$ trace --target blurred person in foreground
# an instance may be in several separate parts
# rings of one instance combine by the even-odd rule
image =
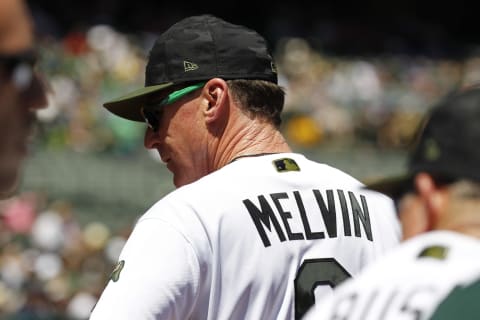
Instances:
[[[33,25],[30,13],[24,1],[18,0],[0,0],[0,7],[0,199],[10,196],[17,188],[22,163],[27,154],[27,147],[35,117],[35,111],[45,106],[47,102],[44,87],[34,69],[35,59]]]
[[[363,184],[347,174],[327,165],[311,161],[301,154],[293,153],[279,130],[285,93],[277,83],[277,72],[265,39],[256,32],[243,26],[232,24],[211,15],[201,15],[182,19],[159,36],[150,52],[144,88],[104,105],[111,112],[126,119],[148,122],[144,143],[146,148],[156,150],[171,172],[176,189],[152,206],[138,221],[122,252],[109,282],[92,313],[92,319],[298,319],[315,301],[315,296],[330,292],[332,287],[357,272],[399,242],[400,230],[391,199],[363,188]]]
[[[480,279],[480,152],[478,148],[480,141],[480,87],[470,87],[450,95],[433,108],[426,118],[417,137],[417,143],[409,159],[409,169],[405,175],[372,183],[368,188],[390,195],[398,203],[398,212],[403,230],[403,243],[393,251],[365,269],[356,279],[348,280],[336,288],[333,295],[317,303],[303,319],[428,319],[437,306],[450,291],[457,291]],[[477,298],[475,305],[471,305],[476,311],[476,317],[471,317],[466,313],[461,313],[464,306],[457,308],[458,315],[450,319],[472,319],[480,316],[480,305]],[[444,320],[440,308],[435,315]]]

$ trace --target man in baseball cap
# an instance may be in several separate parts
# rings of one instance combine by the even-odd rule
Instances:
[[[368,185],[367,187],[387,194],[394,198],[398,205],[398,213],[401,222],[404,242],[390,253],[368,267],[356,278],[345,282],[336,289],[334,295],[318,303],[304,319],[398,319],[415,315],[415,319],[427,319],[435,311],[435,318],[453,318],[441,314],[447,310],[441,307],[436,313],[436,308],[450,291],[468,286],[480,278],[480,161],[479,145],[480,141],[480,87],[472,86],[458,91],[448,96],[431,109],[420,129],[413,151],[410,155],[407,173],[399,177],[385,179]],[[468,319],[468,314],[462,316],[463,305],[457,303],[457,319]],[[449,301],[449,309],[453,302]]]
[[[298,319],[314,302],[317,296],[330,293],[333,287],[398,243],[400,230],[391,199],[364,189],[359,181],[342,171],[308,159],[303,154],[293,153],[279,129],[285,93],[277,83],[277,71],[265,39],[249,28],[233,24],[211,15],[201,15],[182,19],[159,36],[151,51],[146,69],[145,87],[103,105],[113,114],[135,121],[147,121],[144,143],[147,148],[156,150],[171,172],[176,189],[154,204],[138,221],[122,252],[109,282],[92,313],[91,319]]]
[[[239,25],[235,25],[210,15],[201,15],[180,21],[158,37],[150,53],[145,74],[145,87],[103,104],[111,112],[125,119],[143,122],[144,118],[141,113],[141,108],[156,94],[169,89],[174,85],[189,83],[201,83],[216,77],[226,80],[233,79],[256,79],[277,83],[277,71],[265,39],[253,30],[249,30]]]
[[[480,111],[478,104],[480,100],[480,87],[470,88],[464,92],[456,92],[443,101],[426,116],[418,132],[413,151],[409,158],[408,171],[403,175],[373,182],[367,186],[371,189],[376,190],[397,198],[407,191],[413,190],[415,177],[419,173],[426,172],[438,182],[444,182],[462,179],[480,180],[480,169],[478,165],[480,158],[480,150],[478,146],[480,139],[480,127],[474,119],[479,119]]]

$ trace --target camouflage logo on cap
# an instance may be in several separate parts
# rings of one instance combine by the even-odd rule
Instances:
[[[441,155],[441,151],[439,147],[437,142],[433,139],[429,139],[425,141],[425,146],[424,155],[427,161],[434,161],[438,159]]]

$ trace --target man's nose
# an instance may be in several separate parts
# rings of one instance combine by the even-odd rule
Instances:
[[[152,149],[156,148],[155,146],[159,143],[158,140],[158,133],[153,131],[150,127],[147,127],[144,137],[144,147],[148,149]]]

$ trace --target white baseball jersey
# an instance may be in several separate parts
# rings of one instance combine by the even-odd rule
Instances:
[[[450,231],[434,231],[417,236],[405,242],[390,253],[369,266],[358,276],[343,283],[334,290],[334,294],[319,300],[303,319],[307,320],[318,319],[367,320],[412,319],[428,319],[436,307],[447,294],[458,285],[462,286],[478,279],[480,275],[480,240]]]
[[[178,188],[153,205],[138,221],[120,256],[118,265],[92,313],[91,319],[213,319],[298,319],[315,301],[314,293],[320,295],[350,276],[357,274],[362,268],[399,242],[400,229],[391,200],[383,195],[366,190],[360,182],[343,172],[327,165],[316,163],[299,154],[285,153],[241,158],[191,184]]]

